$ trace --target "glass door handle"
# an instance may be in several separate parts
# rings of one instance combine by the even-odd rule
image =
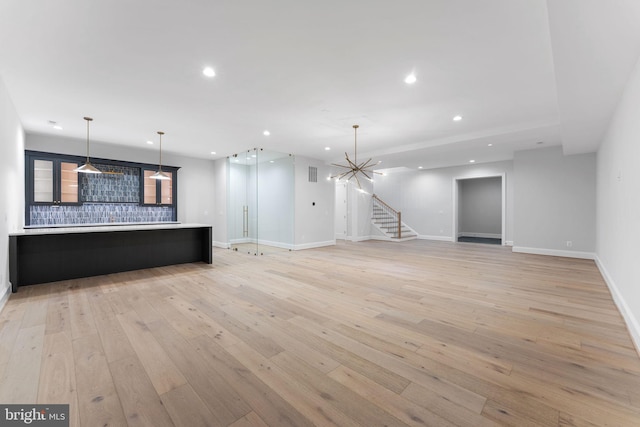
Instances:
[[[248,206],[243,206],[243,237],[248,237],[249,232],[248,227],[249,223],[248,214]]]

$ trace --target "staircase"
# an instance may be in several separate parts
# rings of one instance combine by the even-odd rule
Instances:
[[[373,202],[372,224],[388,238],[393,241],[403,241],[415,239],[417,238],[417,233],[405,224],[402,221],[402,217],[401,212],[395,210],[379,198],[374,194],[372,198]]]

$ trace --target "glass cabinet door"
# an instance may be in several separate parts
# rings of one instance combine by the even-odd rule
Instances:
[[[156,204],[157,183],[156,180],[150,177],[156,172],[152,170],[144,170],[143,198],[143,204]]]
[[[50,203],[54,203],[54,162],[51,160],[34,160],[33,167],[33,198],[34,202]]]
[[[78,173],[74,170],[79,167],[78,163],[72,162],[60,162],[60,203],[78,203]]]
[[[159,203],[163,205],[171,205],[173,202],[172,198],[173,192],[173,173],[169,172],[164,172],[171,178],[168,180],[160,180],[160,199]]]
[[[34,159],[32,167],[33,185],[33,202],[38,203],[63,204],[78,204],[78,173],[74,170],[80,165],[76,162],[68,162],[57,160]]]

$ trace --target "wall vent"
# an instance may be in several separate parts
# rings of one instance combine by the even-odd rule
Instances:
[[[317,182],[317,167],[309,166],[309,182]]]

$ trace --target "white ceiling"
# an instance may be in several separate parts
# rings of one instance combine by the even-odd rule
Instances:
[[[166,131],[162,149],[194,157],[220,158],[255,146],[330,161],[341,161],[345,151],[353,153],[353,124],[358,124],[358,156],[383,160],[384,167],[433,167],[511,159],[515,150],[561,145],[567,154],[595,151],[640,52],[640,2],[636,0],[331,0],[316,1],[166,0],[0,0],[0,72],[27,132],[60,135],[83,139],[86,131],[84,116],[92,116],[91,139],[153,150],[145,141],[157,141],[156,130]],[[216,70],[217,76],[210,80],[201,74],[207,64]],[[414,85],[404,84],[404,77],[414,70],[418,80]],[[50,119],[64,126],[62,131],[53,130]],[[451,120],[457,113],[464,117],[459,123]]]

